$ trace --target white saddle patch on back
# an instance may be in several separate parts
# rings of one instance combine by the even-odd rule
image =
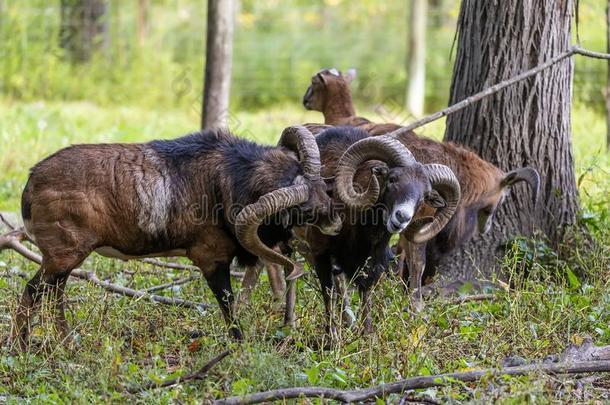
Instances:
[[[138,224],[141,229],[151,235],[166,234],[166,228],[169,218],[169,211],[172,200],[170,178],[164,163],[153,150],[145,149],[144,152],[145,159],[157,169],[153,172],[148,172],[136,171],[135,174],[136,179],[135,184],[136,191],[140,202],[140,210],[138,216]]]

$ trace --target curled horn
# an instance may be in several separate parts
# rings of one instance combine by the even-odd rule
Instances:
[[[295,271],[294,262],[265,245],[260,239],[258,235],[258,228],[264,220],[272,215],[292,206],[300,204],[308,200],[309,190],[306,185],[300,184],[274,190],[264,195],[256,202],[245,207],[239,212],[235,220],[235,230],[237,239],[246,250],[262,259],[284,266],[289,269],[291,273],[288,277],[292,279],[296,278],[301,275],[299,270]]]
[[[298,154],[305,178],[312,181],[319,180],[321,167],[320,156],[319,150],[314,136],[305,126],[291,126],[284,130],[277,145],[286,147]]]
[[[346,204],[352,207],[357,208],[364,209],[374,204],[378,199],[380,188],[377,178],[371,175],[367,190],[362,193],[357,192],[354,187],[354,176],[359,165],[368,160],[378,160],[387,163],[390,167],[401,166],[407,166],[416,163],[415,159],[409,150],[397,140],[384,136],[378,136],[363,139],[353,144],[342,156],[337,165],[335,187],[338,197]]]
[[[527,182],[533,191],[533,195],[534,205],[536,205],[539,193],[540,185],[540,176],[536,169],[529,167],[524,168],[516,169],[509,172],[505,175],[500,184],[501,188],[509,187],[519,182],[523,181]]]
[[[437,210],[431,222],[428,218],[423,218],[412,222],[405,231],[405,235],[407,239],[415,243],[423,243],[431,239],[439,233],[449,221],[456,211],[459,203],[461,194],[459,182],[451,169],[445,165],[435,164],[425,164],[424,169],[430,181],[432,188],[438,192],[445,201],[445,206]]]

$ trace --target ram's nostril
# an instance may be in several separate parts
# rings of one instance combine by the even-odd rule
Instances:
[[[411,218],[411,216],[404,210],[397,210],[395,216],[396,214],[396,218],[402,223],[409,221]]]

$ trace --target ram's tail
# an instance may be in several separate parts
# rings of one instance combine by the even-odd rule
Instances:
[[[31,202],[31,185],[29,179],[28,180],[22,194],[21,203],[21,213],[25,228],[27,234],[32,238],[31,231],[27,229],[31,222],[32,217],[31,208],[32,203]]]

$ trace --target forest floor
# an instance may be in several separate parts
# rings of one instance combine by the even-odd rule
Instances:
[[[127,389],[191,372],[231,345],[217,307],[202,312],[116,296],[92,285],[72,279],[67,286],[68,316],[73,332],[70,342],[59,342],[46,315],[33,329],[33,348],[25,354],[13,354],[5,345],[0,350],[0,402],[16,403],[27,399],[37,402],[172,402],[193,403],[281,387],[316,385],[339,388],[359,388],[413,376],[500,366],[509,355],[534,360],[563,351],[570,343],[580,343],[589,335],[596,344],[610,345],[610,208],[608,203],[610,155],[604,151],[605,124],[601,115],[576,106],[572,117],[576,167],[582,204],[581,219],[598,243],[590,250],[578,236],[567,257],[557,257],[542,243],[516,242],[502,264],[516,287],[499,293],[494,300],[457,304],[438,298],[429,300],[421,314],[403,310],[410,302],[391,274],[374,290],[374,333],[367,336],[342,328],[337,346],[331,350],[319,350],[323,327],[322,304],[315,277],[309,273],[299,281],[296,329],[282,329],[281,303],[274,301],[264,275],[248,306],[241,307],[238,315],[246,337],[245,342],[213,369],[205,380],[188,382],[172,387],[130,394]],[[41,158],[70,143],[136,141],[174,137],[196,129],[199,119],[194,111],[152,111],[135,108],[103,108],[87,103],[0,103],[0,211],[17,211],[28,168]],[[412,393],[436,401],[505,403],[609,400],[610,377],[580,386],[576,378],[533,374],[529,376],[486,378],[477,383],[453,383]],[[136,261],[126,263],[93,255],[81,267],[115,283],[141,289],[187,276],[184,270],[166,270]],[[305,113],[298,106],[235,114],[231,126],[237,133],[265,143],[274,143],[285,126],[294,123],[321,121],[318,113]],[[9,335],[11,316],[26,280],[15,275],[21,271],[33,276],[36,266],[10,251],[0,253],[0,340]],[[214,297],[201,279],[158,294],[215,304]],[[442,121],[424,130],[425,136],[442,137]],[[398,402],[401,396],[389,396],[386,403]],[[358,308],[357,294],[353,296],[354,308]],[[523,267],[530,268],[525,279]]]

